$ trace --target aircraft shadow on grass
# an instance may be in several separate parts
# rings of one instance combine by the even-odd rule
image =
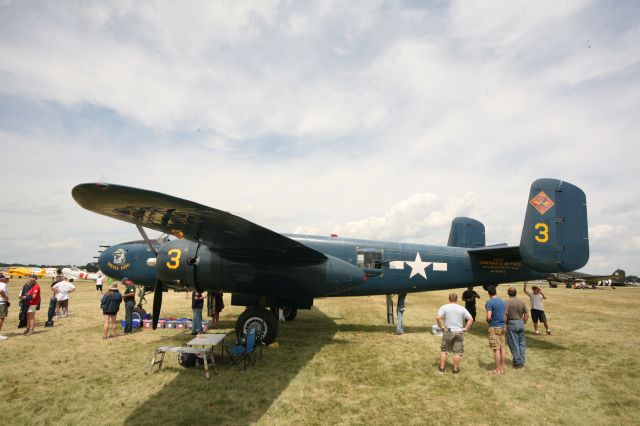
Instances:
[[[236,424],[240,425],[253,423],[260,419],[299,373],[325,345],[341,342],[333,340],[338,328],[332,320],[317,308],[300,313],[294,324],[280,324],[280,332],[278,346],[265,349],[262,356],[262,360],[258,359],[255,366],[248,366],[245,372],[230,364],[227,354],[218,366],[218,375],[211,373],[211,379],[207,381],[201,368],[184,369],[178,364],[176,354],[167,353],[161,372],[153,372],[154,376],[178,372],[177,376],[136,408],[125,420],[125,425],[158,424]],[[220,329],[234,323],[225,321],[220,323]],[[191,335],[184,335],[185,343]],[[216,346],[216,353],[220,354],[220,349]]]
[[[353,332],[376,333],[380,333],[387,334],[392,333],[396,330],[396,326],[383,324],[384,325],[364,324],[340,324],[336,326],[339,332]],[[405,326],[404,329],[405,334],[416,333],[431,333],[431,327],[415,326]]]

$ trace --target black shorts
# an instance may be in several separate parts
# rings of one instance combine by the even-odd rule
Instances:
[[[535,323],[539,322],[543,322],[543,323],[547,322],[546,316],[544,310],[532,309],[531,308],[531,313],[532,321]]]
[[[102,286],[103,288],[102,284],[96,284],[96,289],[98,290],[102,290]]]

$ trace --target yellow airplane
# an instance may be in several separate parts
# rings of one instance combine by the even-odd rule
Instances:
[[[22,277],[27,277],[33,275],[40,278],[46,275],[46,270],[40,268],[18,267],[8,267],[4,272],[5,275],[9,275],[11,278]]]

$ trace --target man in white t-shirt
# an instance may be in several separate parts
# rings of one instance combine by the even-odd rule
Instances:
[[[534,331],[536,335],[540,335],[539,331],[538,322],[542,322],[544,326],[547,335],[551,335],[551,334],[544,309],[543,300],[547,299],[545,295],[542,292],[540,288],[536,286],[532,286],[532,294],[527,289],[527,283],[525,280],[524,287],[524,292],[529,296],[531,304],[531,316],[534,327]]]
[[[453,374],[459,374],[461,358],[464,350],[464,333],[470,329],[473,323],[473,317],[465,308],[457,304],[458,297],[456,293],[450,293],[448,298],[449,303],[444,305],[439,308],[436,318],[439,327],[444,331],[441,343],[441,349],[439,373],[444,373],[448,352],[453,352],[454,356],[453,361],[454,363]],[[465,326],[465,320],[467,321]]]
[[[0,329],[1,331],[4,321],[8,314],[8,309],[9,301],[8,288],[7,284],[9,279],[0,273]],[[5,340],[8,338],[5,336],[0,336],[0,340]]]
[[[52,287],[57,301],[56,304],[56,318],[66,317],[68,313],[68,308],[69,294],[75,290],[75,286],[72,284],[73,280],[71,277],[68,281],[64,280],[57,283]]]
[[[99,275],[96,279],[96,292],[98,292],[99,291],[101,295],[103,292],[103,283],[104,277],[101,275]]]

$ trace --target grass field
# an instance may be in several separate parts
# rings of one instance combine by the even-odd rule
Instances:
[[[301,311],[295,321],[281,326],[277,347],[266,348],[262,362],[244,372],[228,365],[220,365],[220,373],[207,382],[201,370],[180,368],[174,354],[168,354],[161,373],[148,374],[153,350],[160,345],[182,345],[192,337],[177,330],[138,331],[133,335],[101,340],[102,315],[92,283],[80,281],[70,300],[70,317],[56,321],[54,328],[43,328],[47,306],[38,312],[36,334],[23,338],[17,328],[17,295],[23,280],[12,279],[9,287],[14,304],[1,333],[10,339],[0,342],[0,422],[4,425],[47,424],[313,424],[640,424],[640,361],[636,352],[640,346],[635,317],[640,308],[639,288],[576,290],[561,288],[544,290],[549,299],[545,303],[554,336],[534,336],[529,323],[527,333],[527,368],[518,371],[509,368],[505,376],[490,376],[487,372],[492,366],[492,355],[487,345],[486,324],[480,320],[466,337],[461,375],[453,377],[450,364],[444,376],[436,373],[440,339],[429,332],[438,307],[446,301],[447,291],[408,295],[405,315],[406,335],[392,336],[393,328],[385,323],[385,297],[335,298],[316,300],[313,311]],[[183,293],[167,293],[163,299],[164,316],[190,316],[190,302]],[[240,308],[228,306],[222,313],[221,329],[231,331]],[[507,286],[499,286],[499,296],[506,297]]]

